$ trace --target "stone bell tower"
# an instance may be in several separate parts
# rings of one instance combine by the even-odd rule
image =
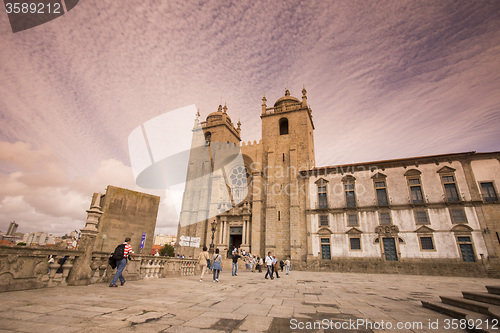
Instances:
[[[306,248],[301,245],[306,244],[305,197],[305,188],[300,188],[302,183],[300,177],[299,172],[303,170],[309,170],[315,166],[312,111],[307,102],[307,91],[303,87],[302,94],[302,100],[291,96],[289,90],[285,90],[285,95],[277,100],[272,107],[267,107],[265,95],[263,99],[261,119],[262,123],[262,135],[264,174],[266,184],[265,203],[265,252],[271,251],[281,259],[289,257],[293,260],[305,260]]]
[[[240,151],[240,123],[234,126],[228,114],[226,105],[219,105],[218,110],[209,114],[204,122],[199,122],[199,112],[197,113],[193,131],[192,146],[189,159],[186,182],[178,229],[178,236],[200,237],[200,246],[211,246],[211,224],[215,221],[219,222],[218,217],[232,207],[240,203],[238,194],[244,195],[243,189],[228,186],[228,169],[232,168],[237,161],[237,157]],[[194,256],[200,249],[179,245],[176,251],[187,256]],[[218,229],[222,228],[220,223]]]

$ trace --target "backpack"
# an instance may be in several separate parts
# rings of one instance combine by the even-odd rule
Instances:
[[[124,259],[124,256],[125,244],[121,244],[116,247],[112,256],[116,261]]]

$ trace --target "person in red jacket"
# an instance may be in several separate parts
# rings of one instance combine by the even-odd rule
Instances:
[[[117,258],[116,262],[117,266],[117,271],[109,287],[117,287],[116,283],[117,283],[118,279],[120,280],[122,287],[125,283],[125,279],[124,279],[122,274],[126,266],[128,257],[130,256],[133,260],[134,258],[134,253],[131,246],[130,247],[129,243],[131,240],[131,238],[127,237],[122,245],[124,246],[123,257],[124,258]]]

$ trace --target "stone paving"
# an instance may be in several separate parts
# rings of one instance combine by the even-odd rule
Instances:
[[[220,282],[214,284],[207,275],[201,284],[197,276],[135,281],[128,281],[123,287],[109,288],[107,284],[73,287],[63,287],[0,293],[0,332],[218,332],[444,332],[445,320],[450,318],[421,307],[420,300],[438,300],[438,295],[450,295],[459,296],[462,290],[485,291],[484,285],[496,285],[499,281],[493,279],[395,275],[292,271],[288,276],[282,273],[280,279],[264,280],[264,273],[246,272],[242,269],[234,278],[226,268],[221,274]],[[414,326],[400,329],[396,326],[398,322]],[[363,325],[367,320],[380,325],[369,327]],[[429,322],[440,325],[435,329],[429,328]]]

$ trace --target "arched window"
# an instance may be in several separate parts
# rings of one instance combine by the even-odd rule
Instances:
[[[206,146],[209,146],[211,141],[211,132],[207,132],[205,135],[205,138]]]
[[[279,121],[279,125],[280,135],[285,135],[289,134],[288,118],[281,118]]]

